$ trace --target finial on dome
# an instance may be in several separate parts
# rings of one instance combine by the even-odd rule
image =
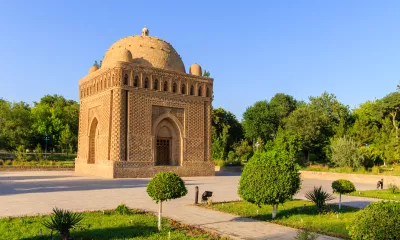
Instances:
[[[142,36],[148,36],[149,35],[149,31],[147,27],[146,28],[146,24],[142,30]]]

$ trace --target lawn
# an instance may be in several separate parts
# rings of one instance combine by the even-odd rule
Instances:
[[[53,166],[74,167],[75,165],[75,161],[73,160],[29,160],[25,161],[11,160],[0,160],[0,167],[25,166],[32,166],[43,167],[41,166],[48,167]]]
[[[312,202],[301,200],[294,200],[278,206],[278,213],[276,219],[272,220],[271,216],[272,212],[272,206],[267,205],[260,208],[255,205],[243,201],[220,203],[215,203],[211,206],[205,205],[200,205],[200,206],[207,208],[241,216],[274,223],[300,229],[308,229],[311,231],[333,236],[344,238],[349,238],[349,236],[347,228],[354,218],[356,213],[359,209],[350,207],[342,206],[341,214],[337,212],[338,208],[337,205],[328,205],[326,213],[318,214]]]
[[[376,198],[381,199],[392,200],[396,200],[400,201],[400,192],[394,193],[387,189],[383,189],[385,190],[374,190],[356,191],[345,195],[357,196],[360,197]]]
[[[345,167],[330,167],[326,165],[319,164],[315,164],[302,168],[303,171],[327,172],[339,173],[360,174],[378,175],[395,176],[400,176],[400,166],[398,165],[394,165],[380,166],[382,167],[377,166],[371,167],[373,168],[366,169],[363,167],[359,168]]]
[[[160,239],[183,239],[187,240],[196,239],[202,240],[211,239],[227,239],[200,229],[185,225],[169,219],[163,219],[163,230],[158,233],[157,226],[157,218],[152,214],[137,210],[132,210],[132,213],[128,215],[121,215],[112,211],[107,211],[87,212],[83,213],[84,219],[76,230],[72,230],[71,234],[74,239],[85,240],[89,240],[94,239],[98,240],[141,239],[145,240]],[[0,239],[29,239],[33,240],[52,239],[50,230],[46,229],[41,223],[46,218],[50,218],[47,216],[36,216],[32,217],[12,218],[0,218]],[[53,235],[54,239],[60,239],[58,235]]]

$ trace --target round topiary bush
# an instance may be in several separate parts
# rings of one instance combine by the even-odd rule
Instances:
[[[399,219],[400,213],[400,202],[383,201],[375,203],[371,203],[364,209],[359,212],[356,216],[353,223],[349,228],[349,232],[352,239],[370,239],[379,240],[394,239],[398,239],[400,235],[400,223]]]
[[[161,230],[162,202],[173,199],[179,198],[187,194],[187,190],[183,181],[179,176],[174,173],[170,172],[161,172],[156,174],[147,186],[147,192],[150,197],[159,204],[159,210],[158,229]]]
[[[344,179],[340,179],[333,182],[332,183],[332,187],[333,191],[339,193],[339,211],[341,208],[341,194],[351,193],[352,192],[356,191],[356,189],[354,185],[351,181]]]
[[[270,204],[273,208],[272,214],[272,218],[276,217],[278,204],[282,203],[293,198],[293,196],[300,188],[301,183],[299,169],[296,163],[292,160],[287,152],[268,151],[263,153],[256,153],[249,161],[244,168],[239,183],[238,193],[242,199],[251,203],[258,205]]]

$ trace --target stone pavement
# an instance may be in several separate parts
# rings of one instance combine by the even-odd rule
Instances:
[[[113,209],[119,204],[124,203],[130,207],[156,212],[158,207],[148,196],[145,190],[149,179],[103,179],[91,177],[79,176],[72,172],[2,172],[0,176],[0,217],[42,214],[50,213],[54,206],[77,211],[92,210]],[[239,178],[239,173],[219,173],[223,175],[212,177],[189,177],[184,179],[189,192],[185,197],[164,203],[163,208],[163,215],[190,225],[200,226],[221,234],[229,235],[232,239],[294,239],[298,230],[278,225],[239,217],[233,215],[191,206],[194,201],[194,186],[199,186],[201,194],[204,190],[214,191],[213,201],[227,201],[238,200],[237,189]],[[315,179],[303,179],[302,189],[295,198],[304,198],[304,192],[316,186],[322,185],[325,190],[330,190],[331,181]],[[364,207],[371,201],[377,200],[345,196],[341,198],[344,204],[359,207]],[[356,184],[357,189],[374,189],[373,184]],[[317,239],[336,239],[328,236],[321,236]]]

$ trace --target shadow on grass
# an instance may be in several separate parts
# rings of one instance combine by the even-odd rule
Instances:
[[[85,229],[78,231],[74,231],[71,233],[71,237],[76,240],[90,240],[94,239],[99,240],[106,240],[118,238],[122,238],[145,237],[149,237],[156,234],[161,234],[164,232],[158,233],[157,227],[145,226],[136,226],[122,226],[113,228],[93,229],[89,229],[85,230]],[[50,235],[45,235],[41,236],[37,236],[33,237],[23,238],[20,240],[48,240],[53,238]],[[54,234],[53,239],[60,239],[59,234]],[[164,233],[167,234],[167,232]]]

